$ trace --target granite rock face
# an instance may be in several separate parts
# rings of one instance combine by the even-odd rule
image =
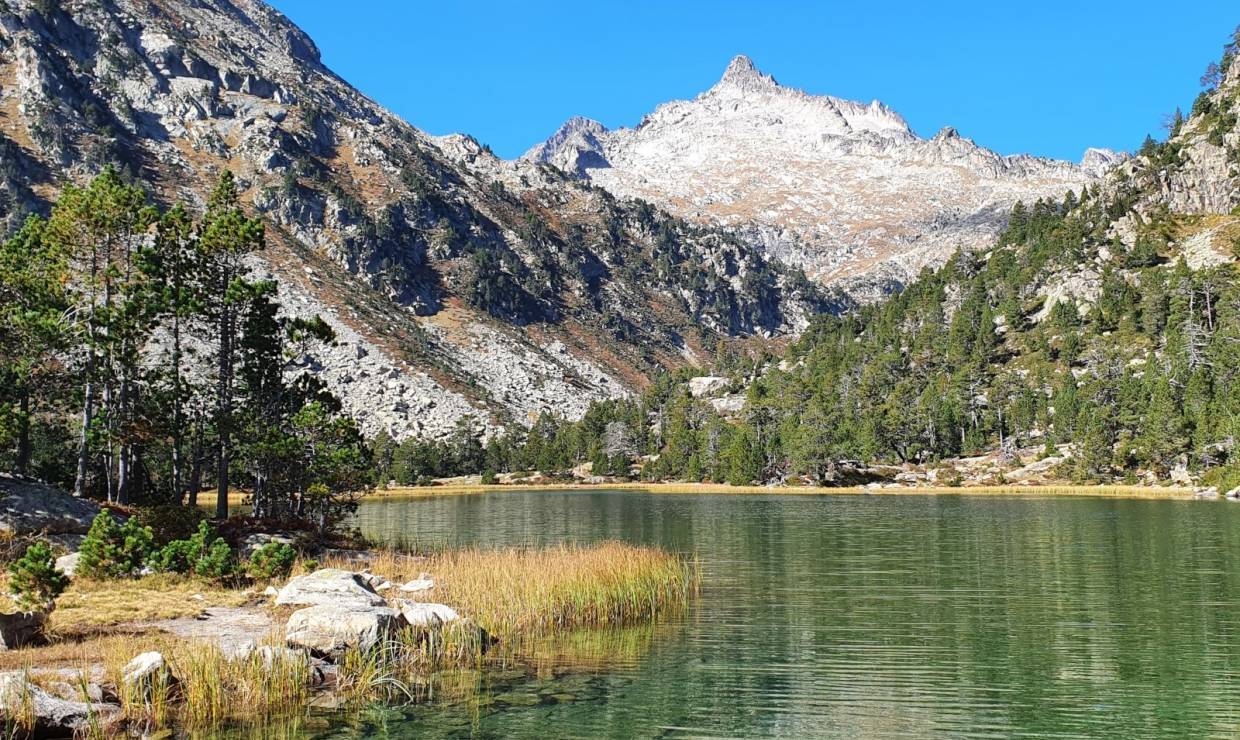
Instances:
[[[0,530],[16,534],[85,534],[101,507],[89,500],[76,498],[59,489],[36,481],[14,477],[5,473],[0,473]]]
[[[326,605],[344,607],[354,606],[363,607],[383,606],[386,602],[366,581],[360,574],[336,569],[321,569],[312,573],[291,579],[279,592],[275,600],[276,606],[313,606]]]

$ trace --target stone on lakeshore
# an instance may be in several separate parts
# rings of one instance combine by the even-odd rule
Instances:
[[[153,651],[140,654],[127,663],[122,670],[122,683],[133,691],[144,696],[150,692],[157,683],[168,685],[174,682],[170,667],[161,653]]]
[[[380,575],[372,574],[367,570],[363,570],[359,575],[365,583],[377,592],[390,589],[394,586],[388,579]]]
[[[392,608],[322,604],[301,609],[291,615],[286,626],[286,641],[293,648],[304,648],[315,654],[338,657],[350,649],[371,650],[406,624],[401,612]]]
[[[329,605],[339,608],[349,606],[363,607],[370,606],[383,606],[386,602],[360,575],[348,571],[336,569],[321,569],[313,573],[293,578],[279,592],[275,601],[276,605],[310,606]]]
[[[37,643],[42,642],[44,637],[43,630],[47,617],[47,613],[39,611],[4,613],[0,614],[0,650],[6,650]]]
[[[266,669],[270,670],[277,663],[287,663],[291,664],[298,663],[304,664],[310,662],[310,654],[305,650],[279,646],[264,645],[253,649],[248,657],[255,656],[261,661]]]
[[[415,602],[403,600],[399,602],[401,613],[410,626],[432,629],[437,629],[446,624],[459,620],[460,616],[454,609],[443,604]]]
[[[1208,487],[1206,488],[1199,488],[1194,493],[1194,498],[1205,499],[1214,499],[1219,497],[1219,492],[1217,487]]]
[[[272,597],[277,597],[280,591],[273,586],[269,585],[265,589],[263,593],[265,596]]]
[[[119,706],[100,702],[89,703],[64,699],[55,696],[36,685],[22,672],[0,673],[0,713],[7,718],[28,713],[33,714],[34,726],[30,734],[34,737],[74,737],[94,724],[106,725],[119,710]]]
[[[1225,498],[1232,500],[1240,500],[1240,485],[1228,491],[1225,495]]]
[[[73,577],[75,574],[80,562],[81,556],[81,552],[74,552],[69,554],[61,556],[55,560],[55,568],[63,572],[66,576]]]
[[[432,590],[434,587],[434,580],[426,573],[421,573],[417,579],[408,582],[400,586],[399,590],[408,593],[417,593]]]

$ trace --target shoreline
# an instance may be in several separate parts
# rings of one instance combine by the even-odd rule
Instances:
[[[668,482],[554,483],[513,483],[483,484],[452,481],[424,486],[400,486],[379,488],[357,499],[361,502],[390,498],[426,498],[512,492],[552,492],[631,491],[662,495],[688,495],[697,494],[735,496],[745,495],[818,496],[868,495],[877,496],[982,496],[1023,498],[1044,497],[1085,497],[1148,500],[1196,500],[1198,487],[1180,486],[1032,484],[1033,485],[917,486],[894,485],[876,488],[861,486],[824,487],[820,486],[734,486],[726,484]],[[249,493],[234,489],[228,496],[229,506],[241,506]],[[213,494],[209,501],[200,496],[198,503],[199,508],[214,508]],[[1222,499],[1222,495],[1204,500]]]
[[[594,491],[635,491],[653,494],[764,495],[815,496],[853,495],[898,496],[979,496],[1041,497],[1078,497],[1191,500],[1195,498],[1196,488],[1177,486],[1102,485],[1023,485],[939,487],[895,486],[872,488],[861,486],[842,487],[732,486],[727,484],[618,482],[612,483],[547,483],[481,484],[452,482],[427,486],[401,486],[377,489],[360,500],[367,501],[388,498],[423,498],[507,492]]]

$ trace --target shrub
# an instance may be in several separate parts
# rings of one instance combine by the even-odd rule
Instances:
[[[247,566],[247,572],[250,577],[256,580],[271,580],[287,576],[290,572],[296,557],[296,551],[287,544],[275,542],[269,542],[253,553]]]
[[[142,526],[133,516],[119,526],[107,510],[103,510],[94,520],[89,531],[80,548],[81,556],[78,569],[81,574],[87,577],[104,578],[122,578],[135,576],[144,565],[154,549],[154,537],[151,528]]]
[[[197,531],[187,539],[169,541],[167,545],[152,554],[148,563],[155,570],[185,574],[192,573],[206,578],[223,579],[236,573],[236,561],[231,547],[211,529],[209,523],[204,520],[199,522]]]
[[[198,559],[194,567],[195,574],[201,577],[219,580],[235,575],[237,571],[237,562],[232,549],[225,540],[217,538],[211,544],[203,556]]]
[[[63,593],[68,584],[68,577],[55,567],[50,549],[46,543],[36,542],[27,547],[24,556],[9,565],[10,580],[9,585],[19,607],[25,610],[32,610],[45,608],[58,596]]]
[[[493,485],[497,483],[497,477],[495,471],[487,469],[481,475],[481,484],[486,485]]]
[[[190,539],[207,516],[200,508],[185,506],[178,504],[162,504],[142,509],[137,515],[139,521],[153,531],[155,541],[161,546],[173,541]]]

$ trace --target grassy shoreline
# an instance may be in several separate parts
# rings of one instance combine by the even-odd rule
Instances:
[[[224,584],[195,577],[157,574],[135,579],[105,580],[76,579],[58,600],[48,628],[51,644],[0,651],[0,671],[18,671],[37,685],[62,686],[68,670],[71,701],[85,700],[89,683],[119,706],[119,713],[84,734],[93,737],[115,736],[115,732],[179,730],[210,731],[227,726],[261,729],[274,718],[306,718],[309,708],[320,703],[344,709],[359,708],[372,701],[412,702],[428,696],[468,696],[489,666],[533,670],[551,654],[574,657],[573,662],[606,662],[609,651],[640,649],[630,636],[686,609],[699,584],[696,559],[658,549],[610,541],[591,545],[453,550],[417,557],[395,550],[369,550],[360,559],[336,554],[319,560],[298,560],[293,575],[328,567],[368,572],[397,585],[430,573],[434,586],[416,597],[393,588],[383,593],[391,606],[403,599],[448,604],[464,618],[440,629],[405,626],[368,651],[353,649],[320,665],[284,653],[228,655],[215,632],[189,638],[168,627],[168,620],[197,621],[210,606],[267,616],[271,630],[249,635],[256,644],[281,649],[285,643],[284,623],[296,607],[277,607],[259,591],[264,583]],[[162,653],[171,669],[170,679],[137,693],[121,679],[127,662],[148,650]],[[16,721],[18,735],[34,726],[18,707],[5,707],[0,713]]]

